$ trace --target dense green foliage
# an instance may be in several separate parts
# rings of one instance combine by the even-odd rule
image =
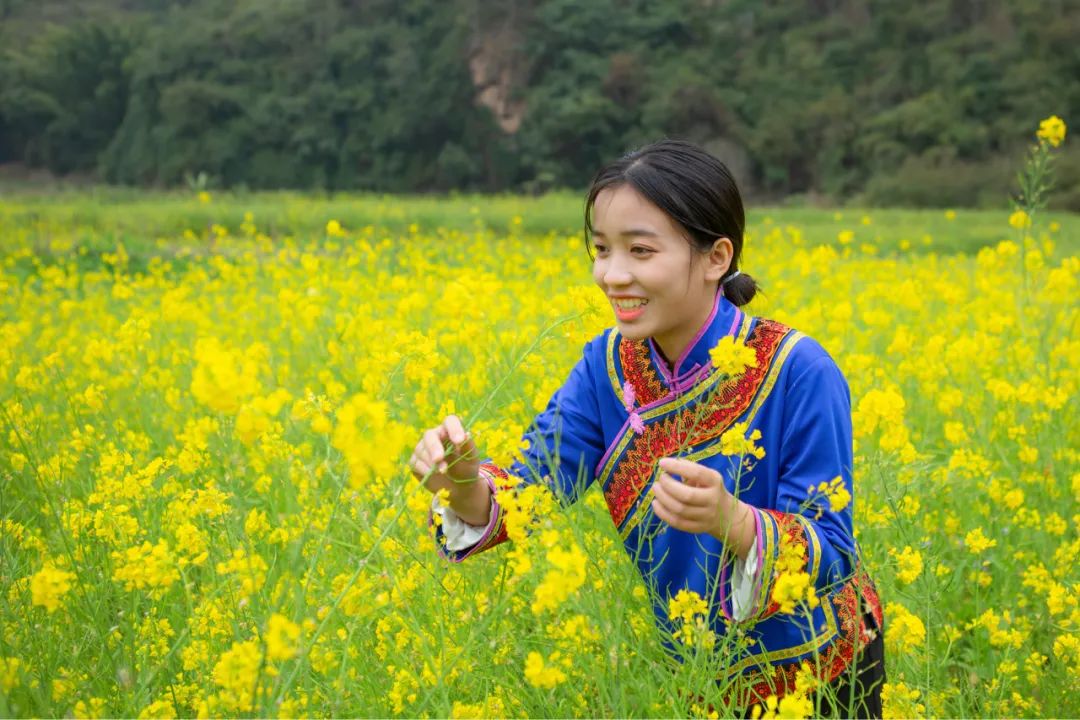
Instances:
[[[883,0],[817,0],[802,2],[683,0],[655,3],[638,0],[521,0],[505,3],[453,0],[300,1],[117,0],[75,4],[69,0],[3,1],[0,13],[0,160],[44,167],[56,173],[89,172],[111,182],[169,186],[205,173],[212,184],[258,188],[362,189],[379,191],[520,190],[583,186],[600,163],[659,136],[682,137],[704,144],[726,160],[744,185],[758,195],[824,197],[890,205],[1001,205],[1014,186],[1012,174],[1037,119],[1054,113],[1073,123],[1080,115],[1080,5],[1062,0],[932,0],[914,5]],[[1080,208],[1080,148],[1073,142],[1060,159],[1056,207]]]

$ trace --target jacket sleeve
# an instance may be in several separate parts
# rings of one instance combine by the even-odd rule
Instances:
[[[600,338],[587,345],[581,358],[574,367],[565,383],[554,393],[543,412],[536,417],[523,437],[528,446],[521,461],[516,461],[508,468],[499,467],[487,459],[481,464],[481,479],[489,484],[493,494],[489,522],[476,543],[460,549],[453,549],[458,543],[448,544],[442,522],[452,510],[445,508],[439,512],[440,522],[434,522],[436,504],[429,518],[439,554],[452,561],[459,562],[470,556],[496,546],[507,539],[503,512],[494,495],[497,491],[508,486],[510,476],[521,478],[520,488],[535,483],[545,483],[563,506],[576,502],[595,479],[594,470],[605,449],[600,421],[600,409],[594,380],[592,351],[598,346]]]
[[[852,431],[850,392],[846,381],[834,361],[821,349],[787,384],[783,405],[778,483],[775,508],[754,508],[756,528],[756,548],[761,564],[752,595],[753,609],[747,619],[754,623],[781,611],[782,606],[774,595],[778,580],[785,584],[779,596],[799,593],[804,598],[812,585],[814,596],[824,597],[848,580],[855,570],[857,549],[853,534]],[[847,502],[838,501],[835,508],[815,490],[822,484],[836,479],[847,494]],[[809,576],[803,579],[788,577],[781,579],[781,549],[786,546],[788,558],[803,558],[797,565]]]

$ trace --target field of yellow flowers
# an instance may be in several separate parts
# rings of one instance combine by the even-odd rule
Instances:
[[[684,716],[708,713],[680,689],[708,694],[718,659],[671,667],[653,625],[651,606],[594,489],[564,512],[541,497],[531,509],[544,531],[453,567],[437,558],[427,525],[430,497],[404,466],[422,430],[453,411],[465,418],[485,454],[508,463],[526,425],[564,379],[586,341],[612,323],[611,312],[591,280],[576,197],[427,199],[278,195],[181,197],[113,193],[23,197],[0,205],[0,716],[85,717],[110,716]],[[843,369],[852,388],[856,450],[854,509],[857,534],[885,604],[888,683],[883,692],[886,716],[1080,716],[1080,413],[1080,217],[1054,214],[1009,220],[1009,212],[753,211],[743,267],[765,287],[749,312],[781,320],[819,339]],[[694,619],[693,599],[679,598],[672,611]]]

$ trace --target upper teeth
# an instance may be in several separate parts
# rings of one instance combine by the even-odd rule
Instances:
[[[617,307],[624,309],[632,309],[646,304],[649,301],[641,299],[614,299],[614,302]]]

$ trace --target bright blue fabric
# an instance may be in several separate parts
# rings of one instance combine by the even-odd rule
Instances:
[[[755,610],[741,626],[757,644],[742,652],[737,668],[749,671],[758,665],[790,663],[824,650],[844,634],[849,617],[832,602],[856,569],[858,551],[853,535],[852,437],[850,389],[835,362],[817,341],[775,323],[747,316],[719,294],[714,310],[699,336],[670,370],[654,344],[647,342],[647,372],[659,379],[667,397],[638,410],[647,428],[677,416],[679,402],[697,408],[705,400],[693,396],[715,378],[708,351],[724,336],[773,338],[761,380],[740,399],[748,408],[723,422],[724,427],[750,419],[748,433],[760,430],[765,455],[740,475],[738,497],[757,509],[762,566]],[[613,477],[629,454],[617,446],[621,437],[633,434],[621,389],[628,377],[619,352],[621,339],[613,328],[588,342],[569,376],[524,436],[530,443],[523,459],[505,470],[529,483],[545,482],[565,504],[577,501],[610,464],[601,491],[610,492]],[[720,583],[723,566],[731,561],[719,539],[672,529],[650,512],[647,491],[654,475],[647,478],[635,505],[617,527],[625,534],[624,546],[652,593],[656,621],[665,638],[676,629],[668,619],[668,599],[684,588],[710,599],[710,627],[721,637],[733,627],[729,583]],[[810,616],[768,612],[773,563],[779,551],[779,537],[785,527],[806,541],[806,567],[823,603]],[[838,512],[801,507],[808,500],[808,488],[840,476],[852,502]],[[719,453],[719,436],[691,447],[697,461],[721,473],[733,493],[738,462]],[[457,561],[497,543],[499,515],[493,512],[490,537],[473,548],[446,555]],[[664,640],[677,657],[679,648]],[[867,603],[878,604],[875,591]]]

